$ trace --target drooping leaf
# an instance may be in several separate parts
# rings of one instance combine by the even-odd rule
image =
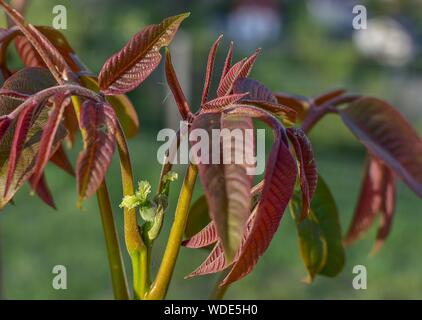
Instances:
[[[243,141],[240,146],[237,140],[233,144],[232,137],[232,130],[238,129],[242,134],[242,140],[247,136],[245,132],[254,128],[250,119],[243,117],[224,116],[219,113],[207,113],[198,116],[192,124],[192,129],[199,128],[206,130],[211,138],[213,129],[229,129],[229,134],[222,134],[220,138],[218,148],[220,148],[219,164],[212,164],[211,157],[215,156],[212,152],[213,146],[207,146],[208,150],[201,150],[201,154],[197,156],[198,168],[199,174],[207,199],[210,215],[216,226],[218,234],[228,260],[231,260],[239,247],[247,219],[250,213],[250,206],[251,198],[250,194],[251,184],[251,177],[248,173],[248,168],[247,159],[251,159],[253,155],[253,145],[247,141]],[[196,148],[194,143],[192,148]]]
[[[269,157],[266,166],[264,187],[258,204],[255,218],[248,236],[230,272],[221,284],[225,285],[242,278],[251,272],[260,257],[267,249],[278,227],[285,210],[293,194],[297,171],[296,164],[288,148],[287,136],[284,128],[277,119],[267,112],[250,106],[242,106],[240,107],[235,107],[225,112],[237,114],[248,114],[252,117],[257,117],[264,121],[273,128],[275,136],[275,140]]]
[[[127,138],[132,138],[138,133],[140,125],[138,116],[134,106],[130,100],[127,96],[122,94],[117,94],[119,95],[107,96],[106,98],[113,108]],[[99,93],[99,87],[96,78],[85,76],[80,77],[81,84],[87,88],[92,90]]]
[[[80,119],[81,127],[85,132],[84,137],[84,148],[78,157],[77,166],[77,182],[80,201],[94,194],[104,179],[107,170],[111,162],[115,147],[115,130],[116,128],[115,115],[112,107],[105,103],[97,103],[87,99],[82,106]]]
[[[384,174],[384,197],[381,209],[381,219],[379,227],[377,232],[376,241],[372,252],[377,252],[381,247],[390,232],[392,222],[395,210],[396,197],[396,193],[395,174],[389,169],[387,169]]]
[[[301,254],[309,274],[309,280],[311,280],[318,274],[333,277],[337,275],[342,269],[344,265],[345,257],[337,208],[334,200],[328,187],[323,179],[319,176],[318,185],[315,194],[312,200],[309,216],[304,219],[300,217],[302,210],[301,197],[298,189],[292,200],[291,205],[292,213],[297,225]]]
[[[201,265],[188,275],[184,279],[189,279],[196,276],[214,273],[221,271],[225,269],[229,266],[226,261],[224,250],[221,243],[217,243],[209,255],[204,261]]]
[[[99,83],[101,91],[107,95],[126,93],[140,85],[158,65],[161,59],[161,55],[159,51],[163,46],[168,46],[175,35],[182,21],[189,16],[189,12],[168,18],[157,25],[151,25],[146,27],[132,38],[122,49],[107,60],[101,70],[99,77]]]
[[[340,114],[344,122],[355,135],[368,149],[372,153],[384,162],[389,167],[420,197],[422,197],[422,156],[422,141],[406,119],[397,111],[387,103],[376,98],[364,97],[350,104],[346,109],[340,110]]]
[[[29,131],[32,123],[34,114],[34,109],[39,105],[35,103],[32,103],[21,112],[18,117],[16,123],[16,127],[13,135],[13,139],[10,151],[9,158],[9,164],[6,179],[3,197],[6,198],[14,176],[17,165],[27,137]]]
[[[17,26],[36,50],[48,68],[52,73],[56,80],[62,79],[62,74],[64,74],[69,68],[62,56],[58,51],[44,35],[33,26],[27,23],[20,13],[12,8],[2,0],[0,0],[0,4],[9,17]]]
[[[311,201],[317,186],[318,175],[314,156],[310,141],[302,130],[294,128],[287,129],[287,134],[293,146],[299,165],[299,172],[300,184],[302,195],[302,209],[301,218],[307,217],[311,202]]]
[[[167,82],[172,92],[181,117],[185,120],[189,118],[191,113],[189,105],[185,96],[178,80],[172,63],[170,51],[169,49],[166,49],[166,57],[165,70]]]
[[[59,94],[53,97],[53,105],[52,110],[47,123],[43,131],[41,139],[40,148],[36,162],[34,172],[32,178],[32,182],[36,187],[42,176],[45,167],[51,157],[54,153],[53,147],[55,136],[63,117],[64,110],[70,102],[66,94]]]
[[[215,58],[217,50],[222,38],[221,34],[214,43],[209,53],[207,65],[205,78],[203,91],[201,101],[201,105],[203,105],[207,101],[209,89],[211,83],[214,66]]]
[[[33,177],[29,177],[29,182],[33,190],[45,203],[54,209],[56,209],[56,205],[55,204],[50,190],[47,184],[44,173],[38,179],[37,177],[38,182],[34,182]]]
[[[5,206],[24,183],[31,175],[34,169],[35,161],[39,148],[39,144],[41,137],[42,128],[44,128],[48,119],[48,109],[42,109],[36,113],[23,145],[20,156],[15,166],[15,172],[7,195],[3,198],[7,174],[9,167],[9,155],[11,151],[13,138],[16,127],[16,120],[13,120],[5,132],[3,137],[0,142],[0,208]],[[8,89],[25,94],[31,95],[49,87],[56,85],[55,80],[47,70],[43,68],[27,68],[19,71],[5,81],[3,89]],[[0,113],[3,115],[8,114],[15,110],[22,102],[12,98],[4,96],[0,96]],[[58,131],[54,144],[54,148],[58,147],[58,143],[65,137],[66,131],[61,127]]]
[[[380,210],[383,202],[384,176],[384,172],[385,168],[381,161],[375,157],[369,156],[366,161],[363,182],[357,206],[345,240],[345,244],[351,244],[361,236],[361,234],[368,230],[372,225],[376,216]]]

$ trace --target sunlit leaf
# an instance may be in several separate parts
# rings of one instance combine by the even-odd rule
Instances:
[[[94,194],[104,179],[107,170],[111,162],[115,147],[115,138],[114,134],[116,129],[115,116],[113,109],[108,104],[102,103],[97,103],[87,99],[82,106],[80,122],[82,130],[85,130],[84,139],[84,148],[78,157],[77,166],[77,178],[78,190],[80,201]]]
[[[222,284],[228,284],[240,279],[250,273],[258,261],[260,257],[267,249],[278,227],[285,210],[292,196],[296,180],[297,171],[296,164],[291,154],[287,144],[287,136],[284,128],[279,121],[268,113],[260,109],[248,106],[239,106],[225,112],[236,114],[247,114],[262,120],[272,127],[275,135],[275,140],[266,164],[265,181],[262,193],[256,209],[256,213],[253,224],[233,266],[230,272],[224,280]]]
[[[199,128],[206,130],[211,138],[213,129],[226,129],[230,130],[230,134],[222,135],[219,146],[221,149],[220,164],[211,164],[212,146],[207,146],[208,150],[201,151],[201,154],[197,156],[199,174],[208,203],[210,215],[216,226],[218,234],[228,260],[231,260],[239,247],[247,219],[250,213],[250,206],[251,198],[250,194],[251,184],[251,176],[247,173],[249,165],[245,161],[253,157],[253,146],[252,141],[247,141],[241,145],[238,143],[233,143],[231,134],[233,130],[238,129],[242,134],[242,140],[246,138],[245,130],[253,128],[251,120],[247,118],[241,117],[223,116],[219,113],[208,113],[200,115],[196,118],[192,125],[192,129]],[[243,163],[235,163],[236,159],[243,159]]]
[[[422,141],[406,119],[397,111],[391,106],[385,102],[374,98],[366,97],[358,100],[350,104],[347,108],[340,110],[340,114],[344,122],[355,135],[368,149],[373,154],[383,161],[389,167],[420,197],[422,197]]]
[[[307,216],[311,201],[317,186],[318,175],[314,156],[310,141],[302,130],[294,128],[288,128],[287,133],[295,152],[299,165],[299,179],[302,195],[302,210],[301,217],[303,218]]]
[[[168,18],[157,25],[151,25],[146,27],[132,38],[122,49],[107,60],[101,70],[99,77],[99,83],[101,91],[106,95],[126,93],[140,85],[158,65],[161,59],[161,55],[159,51],[163,46],[168,46],[175,35],[182,21],[189,16],[189,12]]]

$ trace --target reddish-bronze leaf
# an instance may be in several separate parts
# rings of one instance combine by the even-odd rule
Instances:
[[[220,97],[232,93],[233,87],[236,80],[240,78],[247,78],[253,66],[260,51],[258,48],[255,53],[248,58],[242,60],[233,65],[221,81],[217,89],[217,96]]]
[[[347,234],[345,241],[346,244],[351,244],[361,236],[361,234],[369,229],[373,223],[376,216],[381,209],[384,199],[384,177],[385,167],[380,160],[372,156],[369,156],[366,161],[365,168],[365,173],[361,191],[357,207]]]
[[[241,93],[239,94],[232,94],[216,98],[212,100],[205,103],[201,108],[204,112],[213,112],[221,110],[221,109],[239,101],[247,95],[247,93]]]
[[[53,153],[53,146],[55,138],[56,133],[62,120],[63,113],[65,108],[70,102],[66,94],[58,94],[53,97],[53,105],[52,110],[47,123],[43,131],[40,144],[38,156],[36,160],[34,172],[32,176],[32,182],[36,187],[43,173],[45,167]]]
[[[219,85],[220,88],[221,83],[228,72],[230,70],[231,66],[233,51],[234,44],[231,40],[228,52],[226,57],[225,62],[223,67]]]
[[[312,198],[315,192],[317,185],[318,177],[316,165],[314,156],[310,141],[302,130],[294,128],[287,129],[287,134],[293,146],[299,165],[299,169],[300,185],[302,193],[302,209],[301,218],[305,218],[308,214]]]
[[[77,182],[80,201],[94,194],[102,182],[109,166],[111,162],[115,147],[115,134],[116,126],[115,115],[112,107],[105,103],[97,102],[86,100],[82,106],[80,121],[82,130],[84,130],[84,149],[79,155],[77,163]]]
[[[212,75],[214,67],[215,58],[217,50],[222,38],[222,35],[220,35],[215,42],[211,48],[210,52],[209,53],[207,65],[205,78],[203,91],[201,101],[201,105],[203,105],[207,101],[209,89],[211,83]]]
[[[56,205],[55,204],[49,188],[46,181],[45,176],[43,173],[38,180],[39,181],[35,182],[34,181],[32,176],[29,180],[31,187],[36,194],[48,205],[54,209],[56,209]]]
[[[172,63],[170,51],[169,49],[166,49],[166,57],[165,70],[167,82],[172,92],[177,106],[182,119],[186,120],[191,117],[191,113],[189,105],[185,96],[178,80]]]
[[[397,111],[387,103],[376,98],[364,97],[352,103],[344,110],[340,110],[340,114],[344,122],[360,141],[366,146],[369,151],[383,161],[389,167],[420,197],[422,197],[422,141],[406,119]]]
[[[13,176],[15,173],[17,163],[18,163],[21,152],[24,146],[25,141],[32,122],[33,114],[35,108],[38,104],[32,102],[29,106],[22,110],[17,119],[16,126],[11,147],[9,157],[9,162],[7,176],[4,191],[4,197],[6,197],[12,182]]]
[[[386,168],[384,175],[384,195],[382,204],[381,209],[381,219],[376,238],[376,242],[373,249],[373,252],[377,252],[381,247],[388,235],[390,231],[393,218],[395,210],[396,196],[396,191],[395,174],[390,169]]]
[[[239,106],[225,112],[236,114],[247,114],[252,117],[257,117],[264,121],[273,128],[275,135],[275,140],[266,167],[264,187],[258,204],[255,218],[248,236],[230,272],[224,280],[222,284],[229,284],[245,276],[250,273],[260,257],[267,249],[279,225],[280,221],[289,202],[292,197],[296,180],[297,171],[296,164],[289,150],[288,145],[287,136],[284,128],[277,119],[267,112],[250,106]]]
[[[195,235],[193,236],[189,239],[182,242],[182,245],[188,248],[200,248],[208,246],[214,243],[218,240],[218,236],[216,228],[214,222],[210,222],[207,226]]]
[[[200,128],[206,130],[211,138],[213,129],[225,129],[226,133],[221,135],[217,146],[207,146],[208,150],[201,150],[200,154],[196,154],[199,174],[206,195],[209,208],[209,213],[216,226],[218,235],[223,247],[226,256],[230,262],[240,245],[241,240],[250,211],[251,198],[250,193],[252,176],[248,174],[248,168],[252,166],[247,164],[247,159],[253,158],[253,141],[242,141],[241,145],[238,141],[232,142],[232,134],[235,130],[242,133],[242,140],[247,139],[246,130],[253,130],[252,122],[249,118],[223,115],[219,113],[206,113],[198,116],[192,124],[192,129]],[[215,160],[210,158],[216,156],[211,152],[215,147],[220,148],[219,164],[214,164]],[[194,143],[192,149],[196,148]]]
[[[15,40],[15,46],[18,53],[23,62],[26,67],[38,67],[43,66],[45,65],[42,59],[34,48],[25,36],[18,36]]]
[[[161,55],[159,51],[163,46],[168,46],[175,35],[182,21],[189,16],[189,12],[168,18],[157,25],[152,25],[148,26],[134,36],[122,49],[107,60],[101,70],[99,77],[99,83],[101,91],[107,95],[126,93],[140,85],[158,65],[161,59]]]

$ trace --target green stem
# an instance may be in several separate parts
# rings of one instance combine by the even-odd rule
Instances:
[[[229,287],[229,285],[220,286],[220,284],[224,279],[227,275],[228,272],[224,270],[218,278],[215,284],[212,292],[210,296],[210,300],[222,300]]]
[[[146,294],[146,299],[152,299],[156,300],[165,298],[174,269],[179,252],[188,216],[189,208],[197,175],[197,167],[191,164],[189,164],[179,197],[174,220],[169,236],[163,258],[155,280],[151,286],[150,291]]]
[[[124,208],[124,225],[125,243],[129,254],[132,260],[134,296],[135,299],[142,299],[149,288],[148,269],[149,262],[147,248],[140,233],[137,220],[137,213],[135,208],[131,209]],[[120,159],[121,172],[123,189],[123,196],[130,196],[135,194],[133,174],[129,152],[125,137],[122,129],[119,125],[116,131],[116,138]]]
[[[105,180],[97,191],[97,199],[101,217],[106,242],[109,264],[112,278],[113,290],[115,299],[120,300],[128,300],[129,298],[126,276],[122,257],[114,220],[107,186]]]

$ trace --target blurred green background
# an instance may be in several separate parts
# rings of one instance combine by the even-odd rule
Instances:
[[[190,1],[83,0],[44,0],[30,1],[27,16],[30,22],[37,25],[52,25],[52,8],[57,4],[66,5],[68,29],[63,31],[80,57],[93,71],[98,72],[107,57],[121,48],[130,37],[145,25],[161,21],[164,17],[186,11],[191,11],[191,17],[183,23],[180,38],[191,46],[188,60],[190,72],[176,64],[177,71],[189,80],[192,105],[195,109],[199,102],[208,50],[217,35],[225,32],[223,47],[233,38],[237,41],[235,58],[242,58],[259,46],[263,49],[251,76],[266,84],[271,90],[314,96],[334,88],[346,88],[351,92],[380,97],[392,103],[409,118],[418,131],[422,134],[422,56],[419,51],[422,40],[422,1],[414,0],[365,1],[368,15],[368,35],[352,29],[354,1],[313,0],[263,1],[194,0]],[[48,167],[47,177],[59,209],[55,211],[46,206],[37,198],[29,196],[29,188],[25,187],[16,195],[15,205],[9,205],[0,214],[0,295],[6,299],[111,299],[112,293],[103,235],[95,197],[86,202],[82,211],[76,208],[76,189],[74,180],[54,167]],[[249,276],[233,285],[225,296],[230,299],[368,299],[422,299],[422,257],[417,248],[422,242],[422,202],[400,182],[398,193],[398,204],[392,232],[381,251],[375,256],[368,256],[375,239],[374,230],[347,250],[347,261],[343,272],[334,279],[319,277],[310,286],[302,282],[306,272],[300,257],[294,223],[287,211],[269,249]],[[329,116],[310,135],[315,149],[319,171],[331,188],[339,208],[343,232],[347,229],[358,195],[365,151],[335,116]],[[141,123],[141,133],[130,142],[136,179],[146,179],[156,186],[160,168],[155,156],[159,143],[155,140],[158,130],[166,126],[165,107],[172,103],[161,66],[142,86],[129,95],[137,108]],[[211,275],[184,281],[184,276],[193,270],[207,256],[205,251],[182,249],[168,296],[175,299],[206,299],[217,277]],[[121,191],[118,164],[116,158],[107,176],[120,234],[122,230],[122,214],[118,207],[121,199]],[[171,205],[167,214],[164,230],[154,249],[154,268],[158,267],[177,198],[178,186],[173,188]],[[366,266],[368,271],[368,290],[354,290],[352,286],[352,268],[357,264]],[[54,265],[66,265],[68,274],[68,290],[54,290],[51,284]],[[226,52],[221,49],[216,62],[221,64]],[[79,145],[70,153],[73,160],[77,157]],[[202,192],[198,182],[195,198]],[[181,174],[185,168],[176,168]]]

